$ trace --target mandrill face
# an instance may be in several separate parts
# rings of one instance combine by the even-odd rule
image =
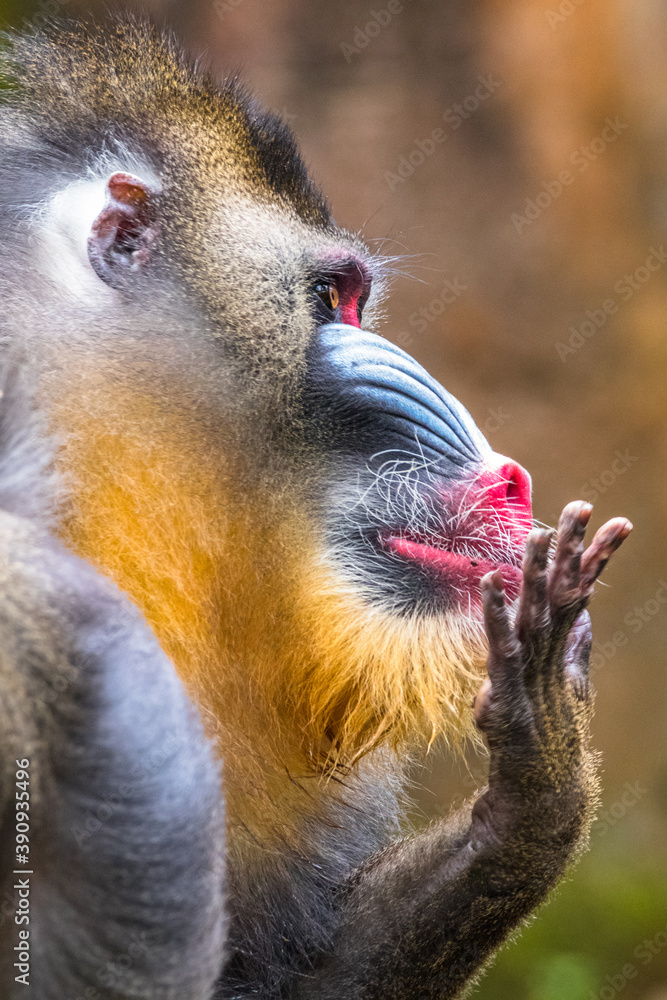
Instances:
[[[295,705],[313,744],[325,733],[341,756],[350,757],[389,735],[399,741],[409,733],[460,735],[470,731],[472,696],[482,674],[486,650],[479,581],[491,569],[501,568],[510,598],[518,595],[523,548],[532,523],[529,476],[518,464],[494,453],[464,407],[406,353],[369,329],[377,326],[385,286],[383,262],[331,221],[309,225],[287,212],[254,207],[246,218],[229,207],[220,244],[235,240],[237,277],[231,285],[222,270],[213,284],[229,302],[247,273],[257,285],[257,261],[261,261],[262,300],[253,295],[242,325],[212,302],[221,344],[234,345],[238,388],[255,394],[245,410],[246,445],[237,450],[239,473],[228,487],[245,514],[243,537],[262,579],[271,581],[259,601],[240,575],[234,604],[260,608],[259,619],[240,633],[265,636],[290,708]],[[290,310],[267,309],[266,303],[288,299]]]
[[[520,465],[493,452],[466,409],[405,352],[378,335],[363,330],[359,300],[372,294],[367,271],[361,263],[352,268],[359,282],[328,280],[334,315],[316,324],[308,344],[301,393],[304,423],[315,454],[326,456],[315,523],[320,526],[318,549],[300,563],[299,631],[306,639],[299,646],[290,676],[301,678],[309,718],[316,720],[316,729],[334,734],[334,745],[361,752],[388,735],[400,740],[407,732],[421,731],[430,739],[443,732],[450,736],[467,732],[470,702],[485,660],[480,581],[491,570],[501,568],[509,598],[518,596],[524,545],[532,524],[530,477]]]
[[[494,454],[465,409],[410,356],[377,334],[385,286],[385,265],[358,238],[338,228],[307,174],[287,128],[257,108],[233,83],[220,86],[191,72],[161,40],[130,28],[104,43],[109,79],[121,81],[127,98],[119,104],[116,85],[99,91],[97,49],[75,38],[81,89],[74,91],[56,45],[50,62],[27,41],[17,43],[38,108],[55,102],[69,138],[65,150],[51,119],[5,115],[7,174],[22,182],[4,210],[15,248],[0,279],[7,315],[29,343],[43,404],[62,446],[58,454],[71,497],[60,531],[70,546],[111,576],[132,596],[185,678],[198,688],[215,724],[256,743],[274,732],[317,761],[323,751],[347,760],[383,739],[470,731],[472,696],[481,675],[486,646],[481,623],[480,578],[500,566],[510,596],[517,595],[523,547],[531,524],[530,478],[518,464]],[[12,146],[13,129],[19,137],[34,129],[45,149],[33,163],[24,164],[23,139]],[[27,253],[32,268],[11,273]],[[106,121],[116,121],[117,136],[106,135]]]
[[[326,220],[300,219],[292,207],[229,203],[221,179],[212,224],[217,248],[235,245],[233,262],[212,252],[200,263],[209,276],[209,317],[225,350],[238,366],[234,394],[249,393],[244,422],[248,441],[238,451],[241,483],[259,467],[273,470],[272,485],[284,477],[281,491],[300,498],[302,519],[308,511],[323,559],[340,582],[376,608],[403,617],[447,615],[455,627],[477,628],[481,611],[479,583],[485,572],[501,567],[510,597],[517,596],[524,542],[532,524],[529,475],[518,464],[493,452],[466,409],[409,355],[375,333],[386,293],[385,266],[356,238]],[[231,306],[241,289],[246,308],[241,319]],[[306,546],[295,543],[302,566]],[[287,487],[289,468],[296,470]]]
[[[463,406],[405,352],[380,337],[351,325],[333,324],[320,327],[310,352],[307,399],[314,424],[326,423],[330,431],[330,445],[336,470],[328,494],[329,520],[327,539],[335,564],[362,590],[365,597],[401,615],[446,614],[478,621],[481,612],[479,582],[485,573],[501,567],[509,595],[517,597],[524,541],[532,525],[529,475],[519,465],[494,453]]]

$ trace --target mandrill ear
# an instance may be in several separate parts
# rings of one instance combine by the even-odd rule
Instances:
[[[156,201],[159,191],[137,177],[126,173],[116,172],[108,179],[106,190],[106,204],[95,220],[88,241],[88,257],[95,272],[104,282],[115,288],[126,289],[132,276],[145,269],[153,255],[158,234],[158,226],[156,220]]]

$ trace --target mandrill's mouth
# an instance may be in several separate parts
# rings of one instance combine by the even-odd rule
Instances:
[[[464,604],[480,594],[480,581],[485,574],[497,569],[501,570],[507,593],[511,598],[518,597],[521,580],[521,572],[520,565],[521,555],[518,551],[515,562],[510,563],[500,558],[494,559],[483,553],[472,555],[456,552],[412,538],[408,535],[390,533],[380,537],[380,542],[387,550],[400,558],[419,565],[453,595],[458,595]]]
[[[480,619],[480,581],[487,572],[500,568],[509,596],[518,596],[524,545],[532,524],[530,477],[520,465],[495,453],[461,404],[404,351],[377,336],[344,324],[322,326],[311,348],[303,398],[309,426],[317,431],[319,447],[331,447],[335,468],[329,510],[328,547],[339,569],[366,599],[396,615],[436,615],[449,610],[462,613],[462,620]]]
[[[533,525],[528,474],[515,463],[492,453],[453,484],[442,477],[425,479],[421,470],[412,477],[402,469],[377,470],[357,501],[347,508],[345,522],[356,530],[346,533],[349,545],[356,538],[368,572],[363,590],[395,611],[438,614],[447,609],[459,612],[469,621],[481,619],[481,579],[485,574],[500,569],[508,596],[513,599],[519,596],[522,574],[521,568],[526,539]],[[348,566],[354,561],[346,545]]]
[[[507,593],[512,598],[518,597],[522,576],[521,567],[526,538],[532,524],[529,477],[519,465],[496,456],[498,461],[488,465],[463,488],[447,491],[441,499],[442,512],[435,532],[410,529],[380,531],[378,537],[379,545],[391,555],[421,568],[436,587],[443,587],[462,607],[480,596],[480,581],[486,573],[500,569]]]

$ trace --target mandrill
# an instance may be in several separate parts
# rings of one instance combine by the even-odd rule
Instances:
[[[566,506],[556,534],[532,528],[529,476],[518,464],[494,454],[467,412],[413,358],[375,333],[386,288],[383,261],[334,223],[284,124],[260,109],[235,82],[219,84],[190,65],[171,40],[145,23],[119,18],[106,28],[70,23],[8,39],[2,65],[7,84],[0,109],[0,325],[4,350],[0,439],[0,995],[8,1000],[431,1000],[458,997],[506,937],[544,900],[586,843],[597,795],[595,757],[589,749],[588,604],[596,578],[632,526],[622,517],[608,522],[583,549],[591,507],[579,501]],[[412,836],[406,830],[408,765],[436,736],[463,737],[478,726],[490,748],[489,786],[461,812]]]

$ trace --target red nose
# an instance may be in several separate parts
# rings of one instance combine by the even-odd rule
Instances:
[[[531,478],[525,469],[517,463],[505,457],[494,453],[485,470],[481,473],[479,483],[484,492],[485,502],[503,517],[529,525],[532,525]]]

